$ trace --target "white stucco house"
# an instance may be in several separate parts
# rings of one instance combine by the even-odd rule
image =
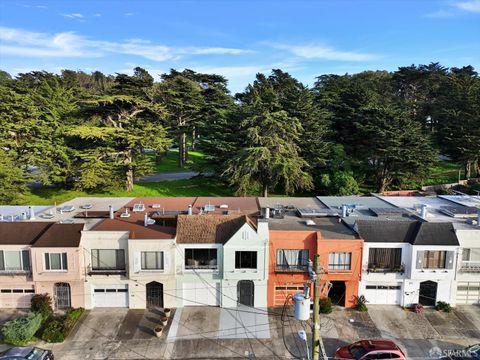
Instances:
[[[211,214],[207,215],[180,215],[177,220],[176,255],[177,307],[188,306],[200,306],[205,305],[227,307],[236,307],[239,302],[246,305],[262,307],[266,306],[267,276],[268,232],[267,223],[261,223],[256,224],[246,215],[226,215]]]
[[[377,304],[396,304],[407,307],[417,303],[428,306],[433,306],[439,301],[447,302],[453,305],[456,303],[455,294],[456,282],[455,278],[456,270],[456,261],[459,245],[452,223],[432,223],[419,221],[377,220],[358,220],[355,225],[355,229],[364,240],[363,269],[359,290],[359,294],[365,296],[370,303]]]

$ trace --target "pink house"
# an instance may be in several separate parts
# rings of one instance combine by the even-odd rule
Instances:
[[[52,297],[55,308],[59,309],[71,307],[79,307],[84,305],[83,283],[84,277],[82,252],[79,246],[83,224],[61,224],[46,222],[12,222],[10,223],[0,223],[0,308],[29,308],[31,298],[35,293],[40,294],[47,293]]]

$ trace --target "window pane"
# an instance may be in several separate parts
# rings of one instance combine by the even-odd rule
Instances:
[[[30,270],[30,259],[29,252],[28,250],[24,250],[23,249],[22,254],[23,270],[27,270],[26,271]]]
[[[19,251],[4,251],[5,266],[6,270],[22,270],[21,261],[21,252]]]
[[[142,269],[151,270],[159,270],[163,269],[163,252],[142,252],[141,254],[142,262],[141,267]]]
[[[480,261],[480,248],[473,248],[471,249],[470,250],[470,255],[469,260],[472,261]]]
[[[68,268],[67,259],[67,255],[66,253],[62,253],[62,268],[63,270],[67,270]]]
[[[329,269],[334,270],[350,270],[351,268],[351,253],[341,252],[343,253],[330,253],[329,256]]]
[[[185,268],[195,268],[216,269],[217,267],[217,249],[185,249]]]
[[[236,259],[235,260],[235,268],[239,269],[243,268],[244,269],[253,269],[257,268],[257,252],[253,251],[237,251],[235,254]]]
[[[108,270],[110,269],[123,270],[125,269],[125,259],[124,250],[122,249],[117,250],[113,249],[97,249],[92,251],[92,265],[93,269]]]
[[[60,270],[61,268],[61,255],[58,253],[51,253],[50,256],[50,264],[51,270]]]
[[[46,270],[50,270],[50,264],[49,253],[45,253],[44,255],[45,259],[45,268]]]
[[[5,270],[4,257],[3,251],[1,249],[0,251],[0,270]]]

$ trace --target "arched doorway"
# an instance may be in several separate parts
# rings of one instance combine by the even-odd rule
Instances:
[[[436,282],[430,281],[425,281],[420,283],[419,294],[419,302],[421,305],[428,306],[435,306],[436,304],[437,289],[438,285]]]
[[[344,281],[332,281],[332,286],[328,294],[328,296],[331,300],[333,305],[344,306],[345,306],[345,298],[346,286]]]
[[[254,285],[253,281],[249,280],[242,280],[238,282],[237,287],[237,293],[238,303],[248,306],[254,306]]]
[[[56,283],[54,286],[55,301],[55,305],[56,309],[63,309],[70,308],[71,306],[71,296],[70,285],[67,283]]]
[[[148,308],[155,307],[162,308],[164,307],[163,294],[163,284],[155,281],[151,282],[146,285],[146,294],[147,306]]]

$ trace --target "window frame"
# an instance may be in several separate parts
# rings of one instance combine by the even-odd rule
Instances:
[[[328,258],[328,271],[334,271],[332,272],[341,271],[351,271],[352,265],[352,252],[330,252]],[[340,259],[343,253],[345,259],[349,258],[348,259],[348,265],[345,261],[345,263],[339,262],[335,262],[336,260],[340,260]],[[338,259],[334,259],[334,261],[332,261],[332,254],[333,256],[338,255]]]
[[[190,271],[206,270],[207,271],[216,271],[219,269],[218,252],[219,249],[215,247],[213,248],[205,248],[186,247],[184,250],[184,263],[183,265],[185,270]],[[215,259],[215,265],[188,265],[188,260],[199,261],[195,256],[195,251],[208,251],[209,262]],[[192,253],[191,257],[187,256],[187,252],[191,251]],[[212,251],[215,255],[213,258],[211,255]]]
[[[91,269],[94,271],[126,271],[126,267],[125,250],[123,249],[91,249]],[[95,264],[94,258],[96,258],[96,264],[101,265],[100,257],[100,253],[103,251],[115,251],[115,260],[116,264],[115,268],[109,267],[96,267]],[[119,267],[119,262],[118,260],[122,258],[123,260],[123,268]],[[97,256],[94,256],[95,251]],[[118,255],[121,253],[123,256]]]
[[[44,271],[53,272],[67,272],[68,270],[68,264],[67,253],[65,252],[47,252],[45,253],[44,254]],[[60,269],[52,269],[51,266],[52,262],[51,257],[51,255],[60,255]],[[47,258],[48,256],[48,260],[47,262]]]
[[[164,271],[165,269],[165,255],[164,251],[141,251],[140,254],[140,270],[143,271]],[[158,267],[159,259],[161,262],[161,267],[151,268],[144,267],[144,264],[145,266],[147,262],[146,255],[150,253],[154,253],[156,258],[155,263],[156,261],[156,263]],[[159,254],[161,254],[161,258],[160,260],[159,258]]]
[[[424,250],[423,254],[422,263],[422,268],[425,269],[430,269],[434,270],[441,269],[447,269],[447,251],[445,250]],[[431,261],[429,255],[433,253],[433,254],[437,253],[441,254],[439,259],[433,259]],[[430,264],[430,262],[439,262],[436,264]],[[442,263],[440,266],[440,262]]]
[[[275,271],[298,271],[305,272],[308,270],[308,266],[310,257],[310,253],[309,249],[276,249],[275,266]],[[287,259],[284,253],[290,251],[295,251],[299,252],[297,259],[301,260],[294,265],[293,264],[289,264]],[[283,252],[283,256],[282,259],[287,262],[286,264],[281,264],[278,260]]]
[[[31,263],[30,255],[30,251],[28,250],[0,250],[0,272],[30,272],[32,268]],[[7,269],[6,263],[5,253],[7,252],[15,252],[20,254],[20,268],[18,269]]]
[[[394,247],[391,248],[371,247],[368,253],[368,269],[391,270],[401,268],[402,264],[402,248]],[[384,250],[395,252],[389,255],[394,261],[386,266],[380,266],[378,259],[382,255],[377,253]],[[377,261],[370,261],[375,260]]]
[[[235,251],[235,269],[238,270],[257,270],[258,266],[258,252],[256,251],[250,251],[238,250],[240,251]],[[254,266],[242,266],[242,260],[241,262],[242,257],[242,253],[249,254],[254,258]],[[237,267],[237,261],[241,263]],[[250,258],[250,261],[252,261],[252,258]]]

